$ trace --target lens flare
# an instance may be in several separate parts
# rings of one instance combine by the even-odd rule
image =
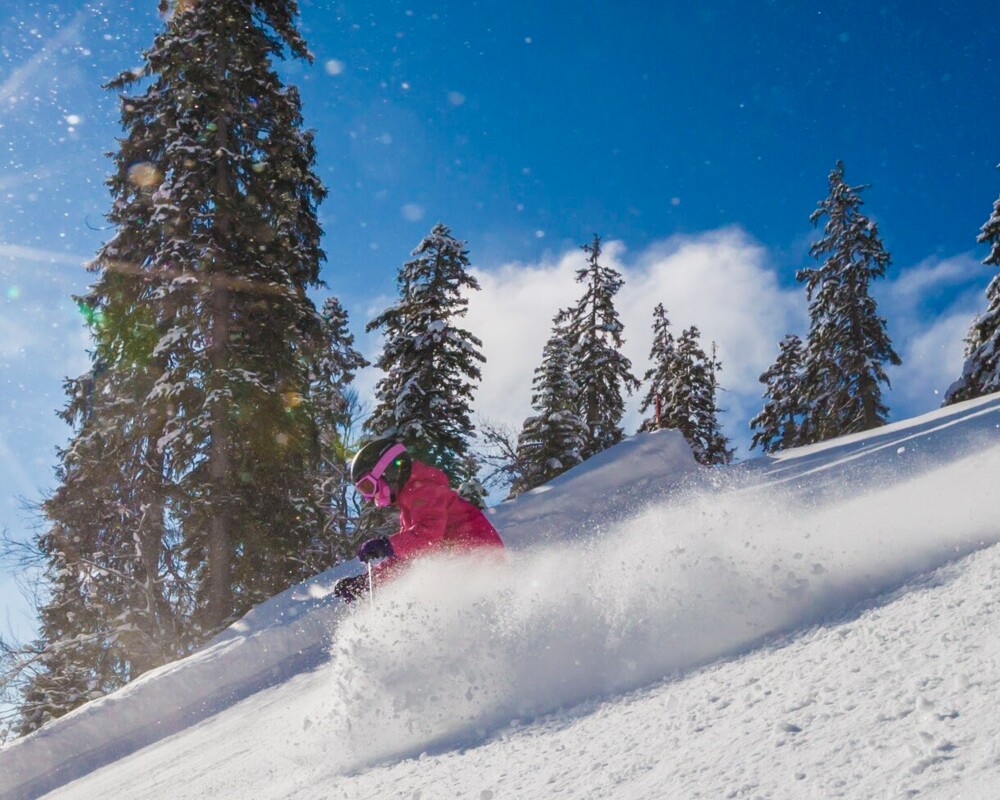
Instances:
[[[82,301],[78,301],[77,307],[89,327],[100,327],[103,321],[103,313],[100,309],[96,309]]]
[[[128,178],[130,182],[139,188],[146,189],[157,186],[162,182],[163,176],[159,169],[153,164],[149,162],[139,162],[128,167]]]

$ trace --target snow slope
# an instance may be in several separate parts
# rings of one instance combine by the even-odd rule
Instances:
[[[168,667],[0,752],[0,797],[33,797],[52,787],[57,798],[334,797],[765,797],[990,796],[987,788],[1000,781],[1000,724],[992,719],[997,693],[999,524],[994,518],[996,476],[1000,475],[1000,397],[994,396],[864,434],[713,472],[696,470],[672,432],[636,437],[532,495],[495,510],[498,527],[512,546],[508,565],[501,569],[454,562],[425,563],[378,597],[376,605],[346,612],[326,596],[333,576],[327,574],[264,605],[200,654]],[[163,739],[148,731],[170,697],[171,682],[208,699],[167,714]],[[241,677],[232,674],[256,650],[278,655]],[[119,730],[99,746],[82,733],[89,730]],[[128,738],[122,717],[132,717],[146,737]],[[74,752],[81,754],[63,774],[56,769]]]
[[[326,654],[332,630],[345,609],[330,593],[338,578],[361,571],[362,565],[356,561],[340,565],[261,604],[196,654],[146,674],[114,694],[90,703],[39,731],[0,750],[0,799],[33,797],[195,723],[264,688],[315,666]],[[570,471],[546,486],[490,511],[510,550],[525,549],[538,542],[599,530],[601,525],[662,495],[697,469],[683,437],[667,431],[653,435],[636,437]],[[581,525],[564,531],[568,499]],[[628,474],[619,467],[622,460],[642,465],[641,474]]]

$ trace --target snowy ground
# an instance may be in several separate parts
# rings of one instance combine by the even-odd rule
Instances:
[[[508,725],[478,746],[400,761],[353,776],[276,795],[298,798],[476,797],[612,797],[629,799],[762,797],[775,798],[991,798],[1000,790],[1000,721],[995,712],[1000,689],[1000,549],[995,547],[945,568],[837,624],[815,626],[778,643],[645,689],[554,715],[530,725]]]
[[[882,430],[695,478],[679,458],[667,459],[680,477],[665,500],[649,492],[647,444],[634,442],[606,460],[618,482],[608,493],[632,498],[619,518],[592,496],[599,464],[541,494],[534,512],[545,546],[528,546],[529,503],[504,512],[519,544],[503,568],[451,562],[423,564],[370,606],[323,616],[325,649],[307,668],[228,707],[51,793],[61,800],[119,796],[134,798],[336,798],[707,797],[994,797],[1000,782],[1000,724],[994,712],[1000,695],[1000,552],[994,490],[1000,471],[1000,396]],[[250,627],[278,625],[264,608]],[[0,787],[5,756],[18,755],[16,746],[0,752]]]

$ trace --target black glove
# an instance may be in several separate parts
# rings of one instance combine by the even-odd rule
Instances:
[[[369,589],[369,581],[367,573],[363,573],[358,575],[345,578],[338,581],[333,590],[333,594],[347,603],[352,602],[365,594]]]
[[[366,563],[371,561],[394,556],[395,554],[388,537],[382,536],[370,540],[361,545],[358,551],[358,557],[361,561]]]

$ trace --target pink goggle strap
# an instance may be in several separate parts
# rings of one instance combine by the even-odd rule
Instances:
[[[405,446],[397,443],[388,449],[382,456],[373,468],[369,474],[376,479],[380,479],[388,467],[396,457],[406,452]]]

